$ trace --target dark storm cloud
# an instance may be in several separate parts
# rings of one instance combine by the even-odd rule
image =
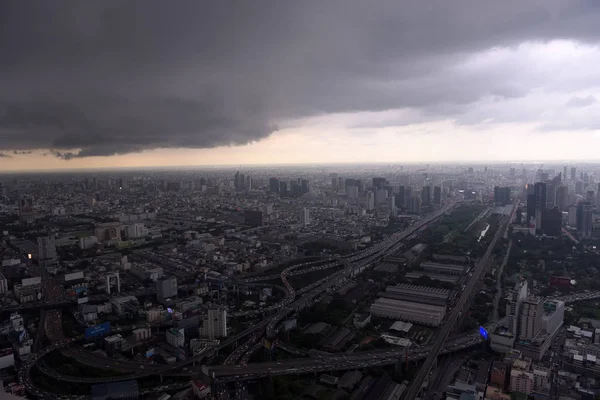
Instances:
[[[503,81],[457,73],[450,68],[455,62],[476,51],[533,40],[570,39],[595,43],[598,39],[599,2],[591,0],[425,1],[361,1],[357,0],[305,1],[222,1],[211,3],[192,1],[48,1],[8,0],[0,4],[0,147],[8,150],[49,149],[60,158],[121,154],[165,147],[203,148],[248,143],[268,136],[280,121],[335,112],[374,111],[409,107],[422,109],[427,114],[476,101],[483,96],[515,97],[525,94],[528,90]]]

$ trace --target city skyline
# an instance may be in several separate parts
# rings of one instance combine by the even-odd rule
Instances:
[[[600,126],[597,116],[600,109],[600,74],[595,67],[600,60],[598,17],[600,8],[595,2],[554,0],[541,5],[534,1],[484,4],[465,1],[427,5],[378,1],[367,10],[358,2],[331,2],[326,5],[257,3],[249,6],[224,2],[208,7],[185,1],[177,7],[166,7],[155,1],[138,8],[135,2],[66,5],[49,2],[32,10],[22,2],[4,2],[0,9],[0,24],[7,30],[1,39],[0,85],[5,89],[0,96],[0,170],[17,170],[124,167],[373,162],[406,163],[416,162],[561,160],[600,161],[594,149],[600,142]],[[135,15],[136,25],[128,24]]]

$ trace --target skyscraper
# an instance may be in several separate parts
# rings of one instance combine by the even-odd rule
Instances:
[[[535,223],[536,233],[540,234],[543,233],[543,228],[542,224],[543,218],[545,212],[546,204],[546,194],[547,190],[546,188],[546,184],[542,182],[537,182],[534,187],[535,203]]]
[[[421,212],[421,198],[419,195],[415,195],[412,199],[412,207],[411,211],[414,213],[420,214]]]
[[[38,262],[40,266],[46,267],[52,265],[56,262],[57,258],[56,248],[55,241],[53,237],[43,236],[45,237],[37,237],[38,249]]]
[[[571,181],[575,181],[576,179],[576,169],[575,167],[571,167],[570,173]]]
[[[279,179],[275,177],[273,177],[269,179],[269,189],[270,193],[278,194],[279,192],[280,187],[279,184]]]
[[[527,297],[528,288],[527,281],[521,278],[515,285],[508,302],[506,308],[507,324],[510,331],[516,336],[519,331],[519,322],[518,317],[520,313],[521,305],[522,301]]]
[[[421,192],[421,202],[423,206],[429,206],[431,202],[431,187],[429,186],[423,186]]]
[[[398,191],[396,197],[396,206],[399,207],[405,207],[405,187],[406,186],[402,185],[398,187]]]
[[[561,212],[567,210],[567,206],[569,205],[568,196],[568,187],[565,185],[561,185],[557,188],[556,197],[556,204],[558,208]]]
[[[509,204],[510,204],[511,200],[510,199],[510,188],[508,187],[503,187],[495,186],[494,189],[494,201],[496,205],[499,205],[503,206]]]
[[[442,187],[440,186],[434,186],[433,195],[433,201],[434,205],[441,205],[442,203]]]
[[[580,202],[577,206],[577,228],[580,238],[590,238],[592,234],[592,227],[593,217],[592,213],[593,211],[593,207],[591,203],[587,202]]]
[[[224,337],[227,337],[227,310],[222,307],[215,306],[208,309],[207,316],[203,322],[203,326],[200,330],[201,335],[206,336],[212,340]]]
[[[564,166],[563,170],[562,179],[566,180],[567,178],[567,166]]]
[[[557,207],[553,207],[545,212],[544,216],[543,229],[544,234],[557,237],[561,236],[562,222],[562,213]]]
[[[369,212],[370,211],[374,210],[375,206],[375,196],[373,192],[371,191],[369,191],[368,193],[367,191],[366,208]]]
[[[527,187],[527,199],[526,212],[527,216],[526,221],[528,225],[534,218],[535,216],[535,202],[534,185],[532,184],[528,184]]]
[[[548,182],[546,185],[546,208],[548,209],[553,208],[556,204],[556,193],[557,187],[554,182]]]
[[[404,204],[407,209],[412,209],[413,205],[412,200],[413,202],[413,188],[410,186],[405,186],[405,193]]]
[[[518,336],[519,340],[531,340],[539,333],[542,328],[542,318],[544,314],[543,309],[543,299],[536,297],[529,297],[522,302],[522,304],[519,321],[519,334]]]

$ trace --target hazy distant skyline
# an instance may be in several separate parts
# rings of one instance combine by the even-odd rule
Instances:
[[[0,170],[196,165],[370,162],[404,163],[457,161],[600,160],[600,68],[600,2],[588,0],[431,1],[427,2],[379,0],[365,2],[356,0],[219,2],[214,4],[183,0],[171,4],[156,0],[87,2],[7,0],[0,5]]]

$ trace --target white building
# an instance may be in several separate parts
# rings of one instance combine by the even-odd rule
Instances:
[[[155,282],[160,279],[164,276],[164,272],[162,268],[158,267],[150,266],[148,265],[135,263],[131,266],[130,271],[133,275],[143,280],[149,279]]]
[[[529,394],[533,392],[534,388],[534,377],[533,373],[518,369],[513,367],[510,373],[510,392],[514,393],[517,392],[525,394]]]
[[[160,306],[157,308],[150,309],[146,311],[146,319],[148,323],[158,322],[162,321],[164,317],[166,311],[161,307],[163,306]]]
[[[309,209],[307,208],[303,208],[300,213],[300,221],[302,225],[306,225],[305,226],[310,224],[310,216]]]
[[[166,336],[167,343],[175,347],[183,347],[185,343],[185,333],[183,328],[180,329],[172,328],[167,331]]]
[[[184,313],[190,310],[193,310],[199,308],[203,303],[203,302],[202,298],[194,296],[191,297],[179,302],[177,302],[176,307],[181,313]]]
[[[227,312],[225,308],[217,307],[208,309],[208,314],[206,318],[203,322],[203,325],[200,329],[200,335],[206,336],[210,339],[215,339],[225,337],[227,337]]]
[[[19,313],[15,312],[10,315],[10,320],[11,330],[14,331],[20,332],[24,330],[24,322],[23,318]]]
[[[519,331],[518,340],[530,340],[536,337],[542,328],[542,317],[544,314],[543,305],[543,301],[541,298],[531,297],[524,300],[522,304],[519,321]]]
[[[547,332],[552,335],[562,326],[564,319],[565,305],[563,301],[553,300],[546,300],[543,305],[544,314],[542,318],[542,328]]]
[[[549,369],[544,367],[540,365],[534,365],[532,368],[533,379],[534,381],[533,387],[536,393],[549,393],[551,385],[550,380],[551,382],[551,374]]]

